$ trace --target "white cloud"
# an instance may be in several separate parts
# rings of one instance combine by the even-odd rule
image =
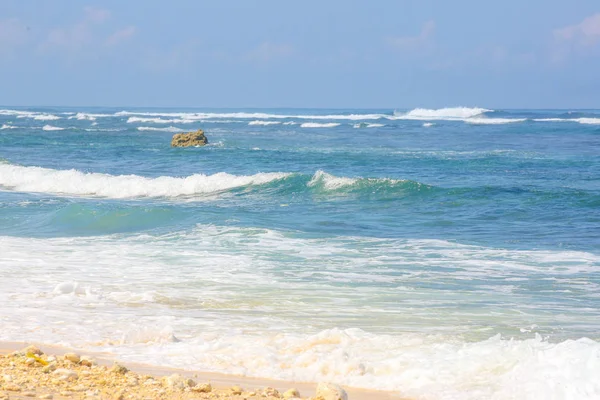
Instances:
[[[593,46],[600,42],[600,12],[584,19],[583,21],[575,25],[567,26],[554,31],[554,36],[558,41],[570,42],[584,47]]]
[[[91,7],[86,7],[84,10],[84,15],[82,19],[72,26],[61,28],[57,28],[50,31],[45,41],[40,44],[39,49],[45,51],[57,48],[63,49],[69,51],[75,52],[90,44],[94,40],[93,31],[96,26],[101,25],[110,18],[110,11]]]
[[[406,51],[410,51],[421,50],[427,47],[429,47],[435,35],[436,25],[434,21],[430,20],[423,24],[421,31],[417,36],[412,36],[388,37],[386,40],[389,45],[397,50]]]
[[[135,34],[137,30],[135,26],[130,26],[123,29],[119,30],[115,32],[106,39],[105,44],[108,46],[114,46],[119,44],[129,39]]]
[[[287,44],[277,44],[269,42],[264,42],[256,48],[252,50],[246,54],[246,58],[251,61],[260,62],[269,62],[276,59],[288,58],[294,54],[294,50],[292,46]]]

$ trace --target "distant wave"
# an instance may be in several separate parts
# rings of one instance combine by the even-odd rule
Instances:
[[[600,125],[600,118],[580,118],[576,121],[582,124]]]
[[[368,123],[362,122],[360,123],[354,124],[353,127],[358,129],[363,128],[373,128],[386,126],[384,124],[374,123]]]
[[[47,114],[38,114],[40,115],[35,115],[31,117],[35,120],[45,121],[58,120],[63,118],[55,115]]]
[[[160,131],[176,133],[180,132],[184,132],[185,130],[183,129],[171,126],[163,128],[151,127],[147,127],[141,126],[143,127],[137,127],[137,130],[142,131]]]
[[[584,117],[580,118],[541,118],[533,119],[533,121],[540,122],[576,122],[581,124],[590,125],[599,125],[600,123],[600,118],[595,118]]]
[[[255,120],[278,119],[299,119],[322,120],[369,120],[386,118],[390,118],[392,115],[380,114],[331,114],[325,115],[305,114],[283,114],[261,113],[236,112],[228,113],[164,113],[136,112],[123,111],[115,113],[115,116],[130,116],[134,118],[132,122],[137,122],[139,118],[146,118],[151,117],[163,121],[170,121],[159,117],[183,119],[196,121],[206,119],[251,119]],[[144,120],[143,122],[147,122],[150,120]]]
[[[0,127],[0,130],[11,129],[15,129],[20,128],[15,126],[4,124]]]
[[[50,125],[45,125],[42,129],[45,131],[58,131],[66,129],[64,128],[58,127]]]
[[[327,193],[328,192],[366,194],[370,195],[392,193],[396,196],[402,193],[415,193],[422,190],[430,190],[435,188],[418,182],[408,180],[385,178],[367,178],[361,177],[353,178],[336,176],[320,170],[318,170],[307,184],[309,188]]]
[[[523,122],[527,120],[526,118],[513,119],[507,118],[468,118],[463,121],[470,124],[491,125],[496,125],[503,124],[516,123]]]
[[[174,197],[207,194],[219,192],[235,188],[253,185],[260,185],[285,178],[292,174],[286,173],[260,173],[253,175],[243,175],[239,176],[221,172],[212,175],[196,174],[182,178],[166,176],[151,178],[135,175],[112,175],[100,173],[87,173],[76,170],[58,170],[39,167],[27,167],[9,164],[0,164],[0,185],[22,192],[38,192],[67,195],[90,196],[95,196],[120,199],[125,198],[148,197]]]
[[[429,122],[425,122],[424,124],[423,122],[423,127],[430,127],[436,124]]]
[[[248,125],[264,125],[262,126],[275,125],[279,124],[282,122],[276,121],[267,121],[259,120],[255,120],[250,122],[249,121]]]
[[[180,118],[174,119],[150,118],[142,117],[131,117],[127,119],[127,123],[153,123],[157,124],[178,123],[194,123],[200,121],[193,119],[184,119]]]
[[[394,112],[395,119],[420,120],[462,120],[482,115],[487,112],[492,112],[492,110],[481,108],[454,107],[452,108],[431,109],[417,108],[405,113]]]
[[[329,128],[336,127],[340,125],[340,123],[322,123],[308,122],[306,123],[302,123],[299,127],[306,128]]]
[[[83,113],[79,112],[74,115],[68,117],[68,119],[86,120],[93,121],[100,117],[104,118],[108,117],[112,117],[114,115],[108,114],[103,114],[87,113]]]

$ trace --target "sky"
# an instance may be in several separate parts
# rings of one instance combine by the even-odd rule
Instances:
[[[475,0],[313,1],[252,0],[94,1],[66,1],[0,0],[0,104],[18,106],[128,106],[151,107],[207,107],[398,108],[464,106],[494,108],[600,108],[600,0],[518,0],[488,1]]]

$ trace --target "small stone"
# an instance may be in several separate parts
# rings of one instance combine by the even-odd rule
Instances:
[[[35,359],[33,358],[27,358],[25,362],[26,365],[33,365],[35,363]]]
[[[50,357],[47,357],[46,361],[50,363],[54,362],[55,360],[56,362],[56,357],[52,356],[48,356]]]
[[[212,385],[209,383],[200,383],[191,388],[192,391],[202,393],[210,393],[212,390]]]
[[[192,387],[197,384],[192,380],[184,377],[178,374],[173,374],[169,376],[164,378],[163,379],[165,385],[170,388],[178,389],[182,390],[188,387]]]
[[[112,399],[115,400],[124,400],[125,398],[124,393],[125,392],[121,391],[115,394]]]
[[[3,385],[3,389],[7,391],[18,392],[19,392],[22,390],[20,386],[10,382],[8,383]]]
[[[51,394],[45,394],[41,395],[37,398],[44,400],[49,400],[53,399],[53,395]]]
[[[78,375],[75,371],[69,369],[61,368],[56,370],[52,373],[60,376],[59,379],[64,380],[72,380],[77,379]]]
[[[64,357],[64,359],[73,363],[77,364],[79,363],[81,358],[78,354],[74,353],[65,353],[63,357]]]
[[[299,391],[295,388],[292,388],[283,393],[283,398],[286,399],[299,398],[300,396],[300,395]]]
[[[6,382],[12,382],[13,379],[11,375],[7,374],[3,375],[3,380]]]
[[[72,392],[68,391],[62,391],[61,390],[60,395],[63,396],[67,397],[72,396]]]
[[[96,364],[95,360],[92,358],[88,356],[81,356],[80,359],[79,363],[84,366],[91,367]]]
[[[129,386],[138,386],[139,384],[139,382],[137,378],[133,377],[128,379],[127,384]]]
[[[57,368],[56,363],[50,363],[42,368],[42,372],[45,373],[49,373],[55,371]]]
[[[243,391],[243,390],[239,385],[235,385],[230,388],[231,394],[236,395],[241,395]]]
[[[87,390],[88,388],[86,386],[82,385],[78,385],[72,388],[72,390],[76,392],[82,392]]]
[[[22,392],[21,395],[25,397],[34,397],[36,396],[35,392],[27,391],[26,392]]]
[[[44,354],[44,352],[40,350],[37,346],[33,345],[29,345],[31,346],[28,346],[22,350],[21,349],[21,353],[25,354],[30,353],[40,356]]]
[[[111,367],[111,372],[123,375],[127,373],[129,370],[125,367],[115,362],[112,368]]]
[[[263,395],[266,397],[272,397],[279,398],[281,397],[279,391],[276,389],[271,387],[267,387],[263,389]]]
[[[331,383],[321,382],[317,384],[316,397],[320,397],[324,400],[348,400],[348,396],[344,389],[338,385]]]

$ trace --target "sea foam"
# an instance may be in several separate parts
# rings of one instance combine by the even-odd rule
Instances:
[[[238,176],[225,173],[217,173],[212,175],[196,174],[182,178],[166,176],[154,178],[149,178],[136,175],[113,175],[98,173],[87,173],[75,170],[59,170],[37,167],[26,167],[8,164],[0,164],[0,185],[22,192],[40,192],[66,195],[95,196],[114,198],[156,197],[173,197],[198,195],[218,192],[238,187],[253,185],[260,185],[284,178],[290,175],[286,173],[260,173],[253,175],[244,175]]]
[[[395,119],[424,120],[463,120],[465,119],[483,115],[484,113],[494,111],[489,109],[481,108],[454,107],[450,108],[432,109],[417,108],[405,113],[394,112]]]
[[[64,128],[58,127],[50,125],[45,125],[42,129],[45,131],[58,131],[66,129]]]
[[[307,123],[303,123],[299,126],[302,128],[329,128],[336,127],[340,125],[340,123],[323,123],[309,122],[305,122]]]

